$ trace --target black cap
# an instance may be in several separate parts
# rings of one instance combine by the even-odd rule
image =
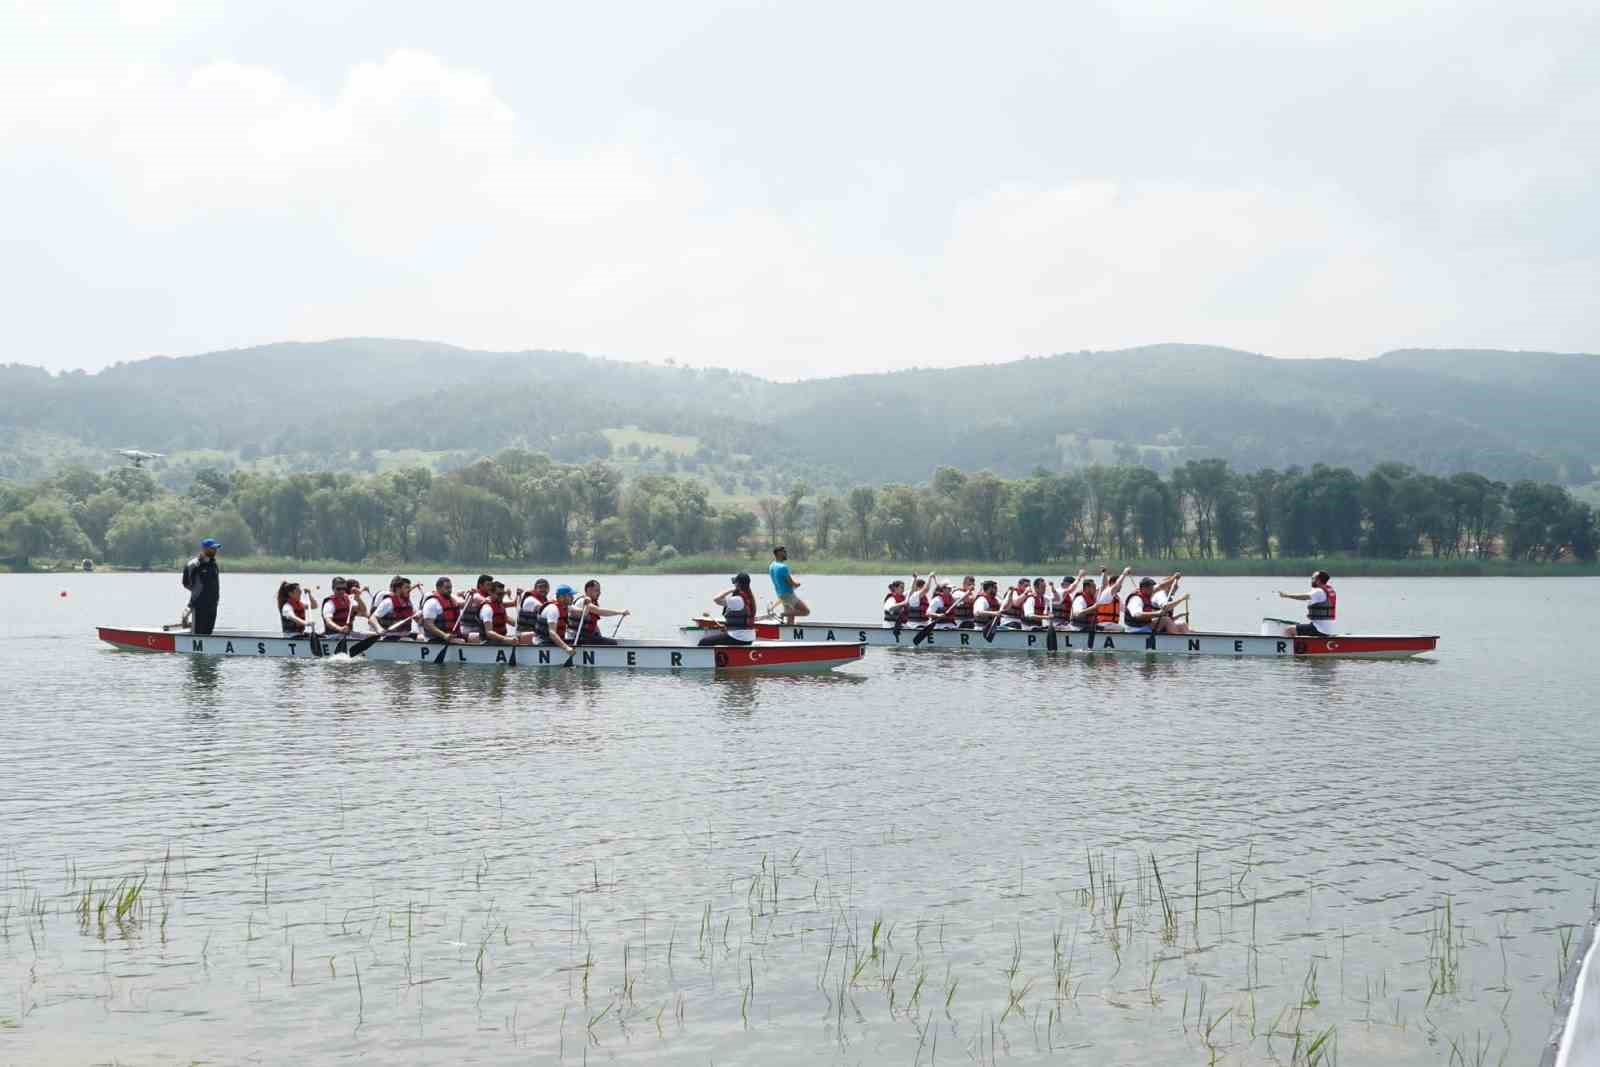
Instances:
[[[736,586],[746,585],[750,583],[751,579],[749,573],[741,572],[732,577],[731,583]]]
[[[1148,577],[1144,577],[1139,580],[1138,585],[1139,588],[1143,588],[1147,586],[1153,586],[1157,584],[1153,578]]]

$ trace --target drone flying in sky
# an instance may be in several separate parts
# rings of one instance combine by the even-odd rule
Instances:
[[[115,450],[115,453],[131,461],[135,468],[142,468],[143,461],[165,458],[164,454],[131,448]]]

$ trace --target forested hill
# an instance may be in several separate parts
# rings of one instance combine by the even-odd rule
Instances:
[[[793,478],[815,486],[925,479],[940,465],[1008,474],[1132,460],[1161,470],[1194,458],[1222,457],[1241,469],[1329,463],[1360,469],[1395,460],[1435,474],[1472,469],[1496,478],[1588,483],[1600,458],[1600,426],[1588,399],[1600,394],[1600,357],[1527,352],[1403,350],[1371,360],[1281,360],[1225,348],[1170,344],[1115,351],[1077,353],[944,370],[914,370],[785,383],[727,371],[622,362],[553,351],[479,352],[421,341],[353,339],[265,346],[190,357],[145,359],[91,374],[54,375],[19,364],[0,366],[0,477],[31,480],[61,462],[115,463],[108,449],[134,447],[170,453],[169,467],[270,462],[285,468],[371,467],[398,451],[448,467],[516,445],[572,461],[610,455],[624,465],[701,472],[730,493],[766,492]]]

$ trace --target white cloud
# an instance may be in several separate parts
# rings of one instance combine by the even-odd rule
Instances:
[[[0,65],[0,285],[34,294],[11,317],[15,358],[64,366],[281,339],[360,334],[431,337],[487,347],[549,347],[740,366],[783,377],[1167,340],[1210,341],[1284,354],[1366,354],[1407,343],[1600,348],[1600,326],[1575,301],[1596,282],[1594,169],[1600,96],[1592,80],[1572,87],[1549,49],[1520,39],[1487,79],[1409,72],[1406,58],[1377,47],[1346,122],[1328,79],[1343,39],[1369,46],[1393,31],[1388,9],[1368,5],[1325,18],[1258,10],[1251,34],[1306,51],[1304,84],[1263,85],[1244,75],[1186,80],[1208,60],[1148,19],[1134,32],[1148,70],[1162,64],[1161,89],[1108,74],[1114,54],[1092,57],[1063,109],[1049,106],[1057,88],[1037,82],[1022,113],[953,102],[946,131],[929,111],[895,127],[863,99],[874,132],[850,129],[849,93],[874,91],[858,70],[819,86],[806,127],[776,130],[760,116],[803,114],[803,95],[766,107],[770,85],[726,85],[727,116],[686,114],[682,101],[633,102],[575,139],[562,109],[583,109],[600,87],[573,80],[557,100],[503,89],[517,79],[410,46],[354,60],[325,77],[257,58],[166,59],[152,46],[108,62],[116,43],[90,35],[91,64],[55,59]],[[126,33],[192,35],[195,15],[139,3]],[[1497,133],[1481,137],[1422,96],[1439,77]],[[1405,84],[1392,110],[1431,117],[1408,148],[1404,122],[1383,123],[1375,87]],[[1511,122],[1529,109],[1517,94],[1559,94],[1547,125]],[[1167,17],[1221,27],[1213,5],[1175,4]],[[916,94],[898,85],[891,97],[903,108]],[[1190,100],[1166,91],[1190,83]]]

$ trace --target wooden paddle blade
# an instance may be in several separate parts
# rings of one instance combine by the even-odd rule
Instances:
[[[356,658],[362,655],[376,642],[381,638],[382,634],[372,634],[359,641],[349,649],[348,654],[351,658]]]

